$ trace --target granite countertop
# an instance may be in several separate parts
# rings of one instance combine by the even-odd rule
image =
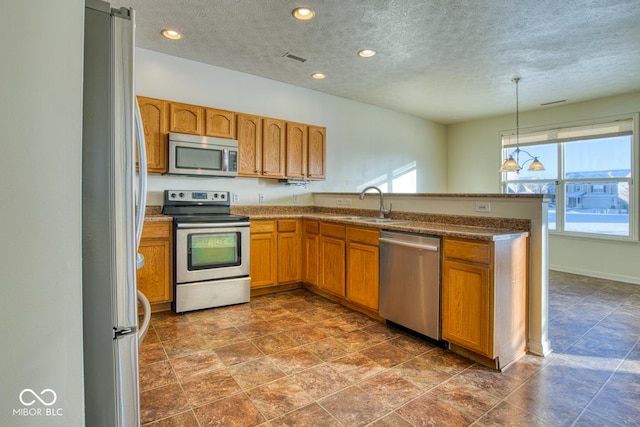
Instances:
[[[529,235],[528,231],[520,230],[511,230],[496,228],[478,227],[455,224],[438,223],[397,219],[392,222],[379,223],[366,221],[361,219],[345,219],[343,215],[322,214],[314,213],[305,213],[301,214],[266,214],[250,215],[250,219],[255,220],[297,218],[312,219],[346,225],[381,229],[396,231],[402,231],[433,235],[445,237],[454,237],[478,240],[490,241],[505,240],[521,237],[525,237]]]
[[[371,228],[411,232],[434,235],[445,237],[454,237],[488,241],[494,241],[529,236],[530,221],[522,219],[474,217],[406,212],[393,212],[391,216],[392,222],[368,222],[367,219],[376,219],[377,211],[356,209],[343,209],[308,207],[269,206],[262,207],[248,206],[232,206],[232,214],[248,215],[251,220],[300,219],[310,219],[331,222],[339,224]],[[146,209],[145,221],[172,221],[172,217],[161,214],[161,207],[151,206]]]
[[[313,219],[347,225],[381,229],[403,231],[435,235],[446,237],[453,237],[492,241],[528,236],[530,228],[530,221],[526,219],[476,217],[467,216],[432,214],[409,212],[392,212],[390,218],[397,222],[380,223],[364,221],[360,218],[376,218],[378,212],[371,210],[340,208],[304,207],[260,207],[246,206],[244,207],[232,207],[232,213],[248,215],[251,220],[259,220],[297,218]],[[344,218],[346,217],[357,217],[357,219]]]
[[[173,221],[173,217],[166,215],[161,213],[163,207],[159,206],[147,206],[145,209],[145,219],[144,217],[145,222],[169,222]]]

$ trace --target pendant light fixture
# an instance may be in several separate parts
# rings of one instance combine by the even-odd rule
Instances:
[[[521,78],[519,77],[515,77],[511,80],[516,84],[516,149],[512,152],[499,169],[500,172],[518,172],[529,162],[531,162],[528,169],[530,171],[544,171],[545,169],[541,162],[537,158],[526,151],[519,148],[519,96],[518,85]],[[520,153],[526,154],[529,158],[524,161],[521,166],[520,161]]]

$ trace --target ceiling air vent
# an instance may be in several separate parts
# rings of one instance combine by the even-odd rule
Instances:
[[[288,52],[284,54],[283,57],[291,59],[302,63],[307,61],[307,59],[301,57]]]

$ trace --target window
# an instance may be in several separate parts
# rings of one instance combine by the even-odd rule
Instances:
[[[514,193],[532,193],[547,194],[550,199],[548,221],[550,230],[559,233],[605,237],[632,238],[633,220],[636,214],[632,200],[634,196],[633,183],[633,160],[634,144],[632,119],[626,118],[612,122],[544,130],[520,134],[518,148],[537,158],[545,165],[545,171],[528,171],[529,157],[520,153],[522,171],[502,173],[503,192]],[[505,132],[502,136],[503,158],[507,158],[516,148],[515,134]]]

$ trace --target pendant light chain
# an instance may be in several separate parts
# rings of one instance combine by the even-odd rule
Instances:
[[[530,171],[544,171],[545,169],[541,162],[538,159],[538,157],[532,155],[528,152],[519,148],[519,85],[520,77],[517,76],[512,78],[512,82],[514,82],[516,86],[516,149],[512,152],[499,169],[500,172],[514,172],[519,173],[523,166],[530,162],[531,162],[528,169]],[[529,158],[520,166],[520,153],[526,154]]]
[[[519,146],[519,85],[520,77],[514,77],[512,81],[515,83],[516,87],[516,147],[518,150]]]

